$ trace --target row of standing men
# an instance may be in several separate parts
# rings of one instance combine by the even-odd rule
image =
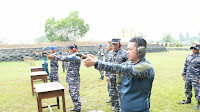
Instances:
[[[52,46],[50,49],[51,54],[47,52],[47,49],[45,48],[42,49],[42,52],[36,52],[34,51],[35,54],[42,57],[42,63],[43,71],[46,71],[47,73],[48,78],[50,81],[51,82],[60,82],[59,80],[58,71],[59,65],[58,61],[62,61],[62,62],[63,73],[65,69],[67,70],[66,81],[68,83],[69,87],[69,93],[74,104],[74,108],[70,109],[70,111],[74,111],[79,112],[81,111],[81,106],[79,90],[80,90],[80,76],[79,71],[81,63],[81,59],[80,57],[76,57],[76,58],[72,60],[69,56],[77,52],[78,50],[78,49],[77,45],[73,44],[67,47],[68,50],[62,52],[62,55],[57,55],[56,51],[56,47]],[[50,59],[50,72],[49,74],[48,67],[48,59]]]
[[[52,82],[59,82],[58,69],[59,65],[58,61],[62,61],[62,65],[63,71],[64,73],[66,68],[67,72],[66,81],[68,83],[69,87],[69,93],[71,97],[74,104],[74,108],[70,109],[70,111],[74,111],[78,112],[81,111],[81,107],[80,94],[79,92],[80,88],[80,73],[79,73],[81,62],[81,58],[77,56],[76,57],[76,58],[72,60],[68,55],[72,55],[78,51],[78,49],[77,45],[73,44],[69,46],[68,46],[66,51],[62,51],[62,55],[57,55],[56,51],[56,47],[52,46],[53,47],[50,47],[51,54],[48,53],[46,48],[41,49],[44,51],[40,52],[33,52],[40,56],[42,56],[42,64],[43,70],[47,72],[48,76],[48,79]],[[105,57],[105,61],[117,64],[120,64],[124,62],[128,59],[127,56],[126,51],[121,48],[122,46],[120,42],[120,39],[112,39],[112,41],[108,42],[107,47],[104,53],[103,47],[102,43],[97,46],[99,47],[98,58],[99,60],[103,60],[104,55]],[[117,74],[112,74],[108,72],[105,73],[106,79],[107,83],[108,81],[108,86],[107,86],[109,94],[110,100],[106,103],[111,103],[113,112],[114,111],[120,111],[120,107],[121,87],[121,77]],[[101,77],[98,79],[103,80],[104,78],[104,72],[100,70]],[[50,60],[50,74],[48,71],[48,57]]]

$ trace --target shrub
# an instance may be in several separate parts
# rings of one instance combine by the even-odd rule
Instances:
[[[165,47],[167,47],[167,41],[165,44]]]
[[[182,47],[183,46],[181,42],[179,46]]]
[[[179,47],[179,43],[176,43],[176,47]]]

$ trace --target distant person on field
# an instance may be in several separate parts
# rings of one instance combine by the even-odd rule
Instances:
[[[200,49],[200,45],[199,45],[196,44],[189,48],[192,50],[192,54],[188,55],[185,62],[184,66],[183,73],[182,72],[183,79],[185,82],[185,94],[187,98],[187,100],[186,101],[182,101],[182,104],[189,104],[191,103],[192,93],[192,87],[194,90],[197,103],[198,101],[196,108],[198,111],[200,108],[200,55],[199,51]]]
[[[98,44],[98,50],[99,48],[98,56],[98,60],[102,60],[103,62],[104,50],[102,47],[104,46],[102,44]],[[101,78],[100,76],[99,80],[103,80],[104,78],[104,71],[99,71]]]

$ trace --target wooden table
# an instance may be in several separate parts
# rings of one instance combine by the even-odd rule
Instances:
[[[33,66],[35,67],[30,67],[31,71],[32,72],[39,71],[43,71],[43,67],[41,66]]]
[[[39,81],[43,80],[45,84],[47,81],[47,72],[45,71],[38,71],[36,72],[31,72],[30,75],[31,79],[31,83],[32,93],[34,97],[34,91],[33,82],[39,79],[41,79]]]
[[[65,103],[64,89],[66,89],[58,82],[51,82],[49,83],[35,84],[36,93],[37,97],[38,111],[41,112],[42,112],[42,108],[47,108],[48,106],[51,110],[51,108],[49,107],[58,106],[58,109],[60,109],[59,100],[59,96],[62,96],[63,110],[63,112],[66,112]],[[57,97],[57,104],[55,105],[46,106],[42,107],[42,99],[52,98],[53,97]]]

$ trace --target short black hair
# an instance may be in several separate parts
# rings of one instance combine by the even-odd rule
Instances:
[[[70,49],[76,48],[78,51],[78,48],[76,44],[71,44],[71,45],[67,47]]]
[[[147,43],[146,40],[140,37],[134,37],[130,39],[129,42],[135,42],[136,43],[136,47],[143,46],[146,48],[147,47]]]

